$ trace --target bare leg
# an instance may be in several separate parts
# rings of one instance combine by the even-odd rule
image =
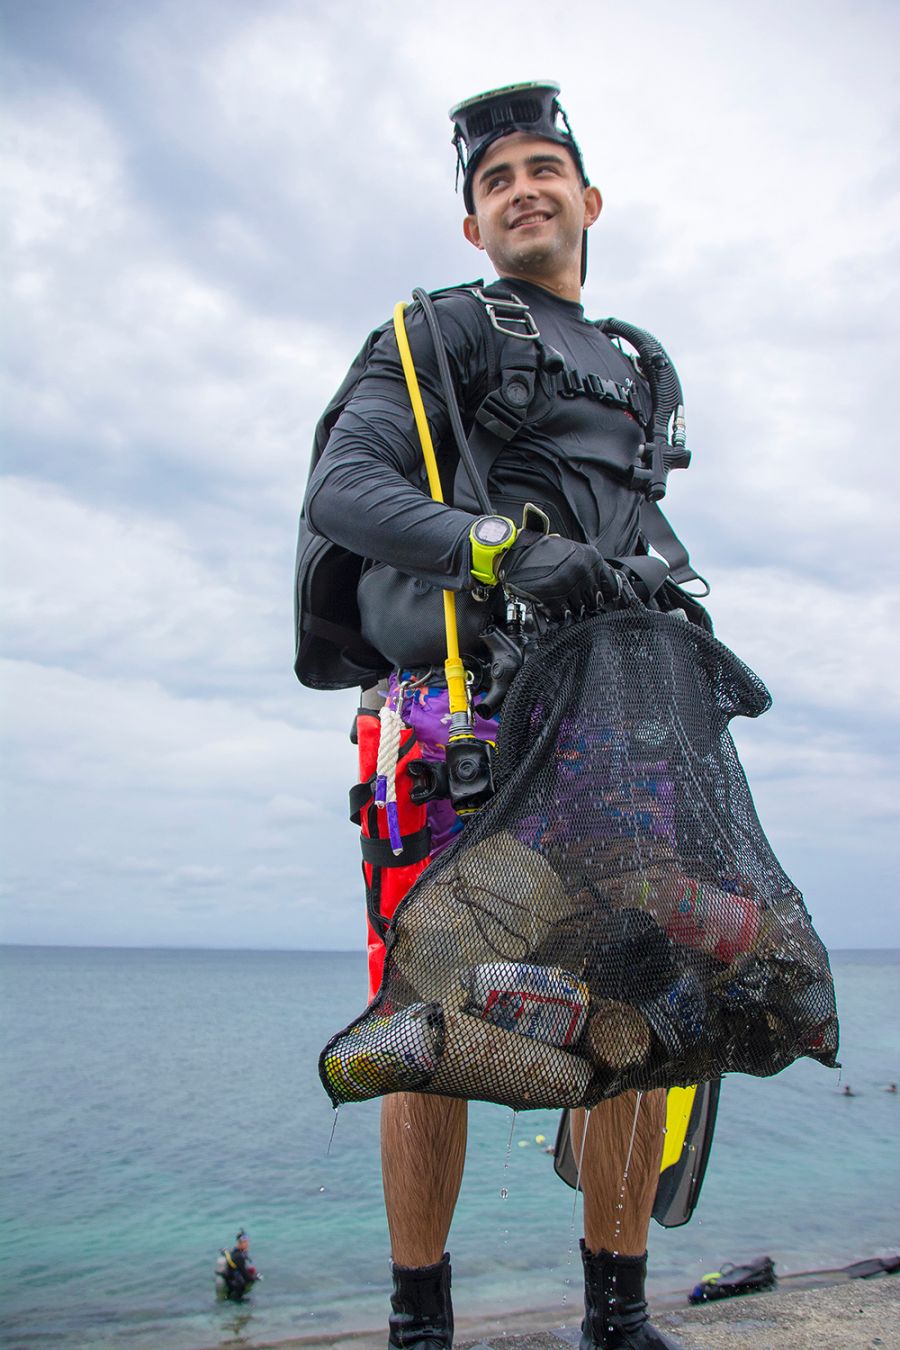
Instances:
[[[626,1256],[641,1256],[646,1252],[648,1229],[657,1186],[664,1139],[666,1092],[660,1089],[643,1094],[635,1123],[636,1092],[628,1092],[594,1107],[590,1114],[581,1167],[581,1178],[584,1195],[584,1231],[586,1245],[594,1253],[604,1250]],[[578,1110],[571,1113],[572,1142],[576,1161],[581,1155],[585,1112]],[[623,1191],[623,1177],[633,1126],[634,1136],[627,1178]]]
[[[442,1259],[463,1173],[467,1132],[467,1103],[463,1100],[423,1094],[397,1093],[383,1097],[381,1118],[382,1174],[393,1261],[397,1266],[418,1267],[434,1265]]]

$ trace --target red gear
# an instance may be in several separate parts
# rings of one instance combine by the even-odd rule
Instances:
[[[373,918],[389,922],[400,902],[429,863],[431,856],[427,853],[408,863],[400,863],[391,856],[381,865],[364,860],[363,869],[366,887],[368,917],[367,928],[368,940],[369,1002],[373,999],[381,984],[385,954],[384,939],[373,923]],[[360,824],[363,840],[388,840],[387,812],[375,806],[374,789],[380,734],[380,722],[377,710],[359,709],[356,724],[360,777],[353,818]],[[413,855],[420,854],[427,836],[427,806],[414,804],[409,798],[413,782],[406,766],[411,759],[421,758],[421,749],[412,730],[404,727],[401,737],[395,780],[398,817],[402,839]]]

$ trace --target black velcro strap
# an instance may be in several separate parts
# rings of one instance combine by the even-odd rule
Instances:
[[[678,584],[693,580],[700,580],[709,589],[708,584],[692,567],[687,549],[675,533],[672,527],[656,502],[650,502],[645,499],[640,502],[640,528],[646,540],[669,564],[671,578]]]
[[[375,664],[380,667],[385,666],[385,658],[366,642],[358,632],[339,624],[334,623],[317,615],[307,613],[302,616],[301,623],[302,629],[313,636],[324,640],[345,651],[352,660],[360,664]]]
[[[366,804],[373,797],[375,779],[355,784],[349,791],[350,822],[359,826],[361,822],[361,813]]]
[[[384,943],[390,922],[381,913],[380,907],[381,891],[381,874],[377,868],[373,871],[371,887],[365,880],[365,870],[363,874],[365,886],[366,906],[369,921],[373,929]]]
[[[427,825],[410,835],[401,836],[403,848],[399,855],[394,854],[389,840],[360,837],[360,842],[363,861],[373,866],[390,868],[408,866],[427,858],[431,850],[431,831]]]
[[[386,937],[389,927],[389,921],[385,920],[377,906],[377,902],[367,891],[366,907],[369,920],[373,929],[382,942],[385,942]]]

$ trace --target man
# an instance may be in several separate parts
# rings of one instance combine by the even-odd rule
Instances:
[[[601,195],[586,177],[581,157],[551,84],[497,90],[461,105],[451,113],[464,177],[465,237],[491,261],[514,306],[499,307],[501,328],[516,322],[514,304],[522,302],[540,333],[543,363],[527,416],[493,458],[487,478],[492,511],[523,525],[479,547],[478,508],[457,490],[444,506],[427,494],[421,452],[394,335],[383,331],[311,474],[305,505],[305,529],[369,560],[358,591],[360,626],[365,639],[402,672],[389,685],[388,698],[433,759],[446,741],[446,689],[428,668],[441,657],[384,602],[384,575],[456,591],[468,616],[481,604],[484,625],[497,606],[484,601],[486,583],[495,599],[518,601],[551,624],[592,612],[616,590],[605,558],[646,553],[634,477],[651,411],[648,390],[633,365],[583,314],[580,302],[588,231],[601,215]],[[581,1350],[597,1347],[665,1347],[674,1344],[648,1323],[643,1293],[647,1235],[663,1144],[665,1093],[657,1090],[637,1100],[631,1092],[593,1108],[585,1137],[582,1113],[573,1113],[573,1136],[584,1192],[585,1314]],[[413,1350],[444,1350],[453,1343],[449,1259],[445,1246],[463,1172],[467,1102],[425,1094],[393,1093],[382,1100],[382,1171],[394,1270],[389,1346]],[[470,429],[497,382],[491,335],[475,299],[450,291],[435,298],[457,400]],[[407,312],[408,336],[445,482],[450,487],[455,463],[448,408],[440,383],[433,340],[420,308]],[[429,808],[433,855],[461,825],[445,800]],[[564,379],[572,372],[592,372],[594,397],[573,397]],[[383,927],[370,932],[374,994],[380,978]],[[381,887],[381,918],[389,921],[399,887],[386,903]],[[527,503],[538,505],[550,523],[541,531]],[[471,645],[473,680],[478,683],[477,642]],[[488,541],[497,516],[484,516]],[[425,860],[403,878],[411,884]]]
[[[225,1283],[227,1299],[240,1302],[251,1285],[261,1278],[257,1273],[255,1267],[250,1263],[249,1248],[249,1237],[243,1229],[236,1235],[235,1244],[230,1251],[223,1249],[222,1277]]]

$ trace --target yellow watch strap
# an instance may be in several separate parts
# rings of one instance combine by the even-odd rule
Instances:
[[[475,532],[478,521],[470,532],[471,561],[470,570],[472,577],[481,584],[489,586],[495,585],[497,581],[496,566],[497,562],[516,540],[517,531],[513,521],[506,517],[498,517],[509,525],[510,529],[509,537],[497,544],[487,544],[477,539]]]

